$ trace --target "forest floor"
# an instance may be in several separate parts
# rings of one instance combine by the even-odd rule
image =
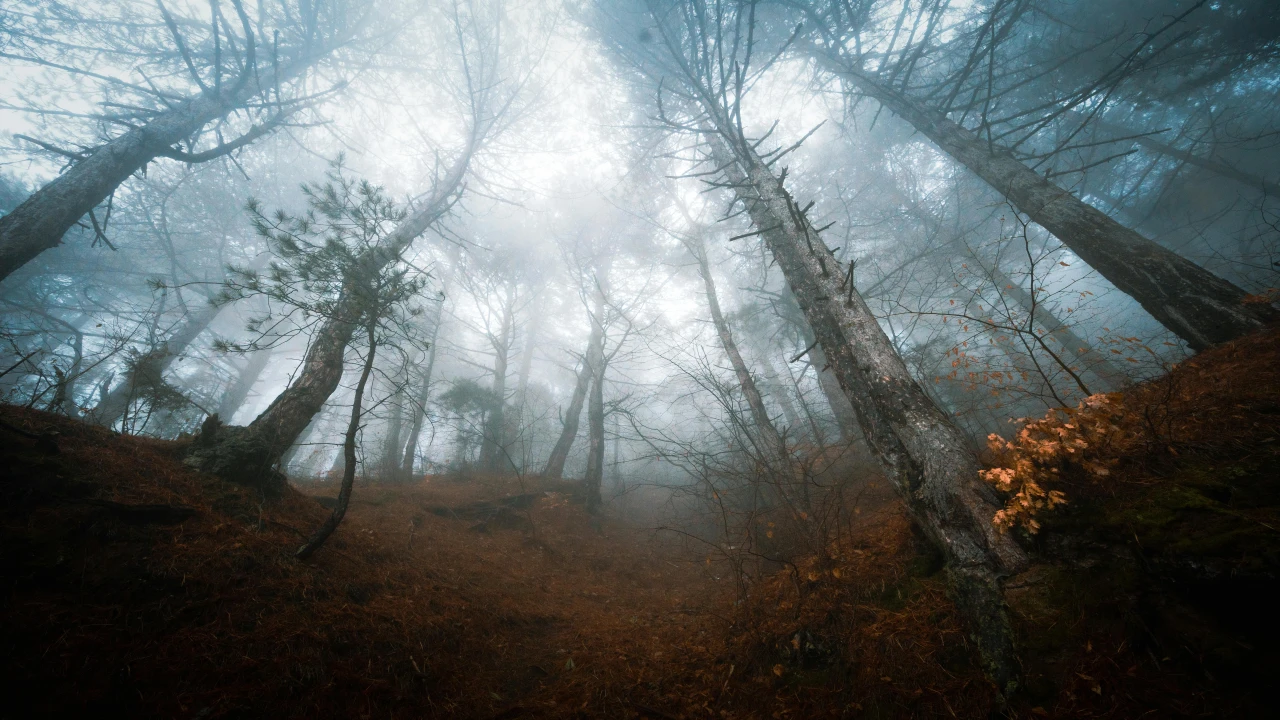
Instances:
[[[743,589],[725,563],[679,537],[615,515],[589,518],[573,500],[572,484],[489,478],[432,478],[410,485],[357,485],[351,511],[333,538],[307,563],[291,554],[326,515],[327,486],[300,485],[275,499],[186,470],[180,461],[183,444],[129,437],[38,411],[0,407],[0,553],[4,700],[0,717],[83,717],[88,713],[173,718],[307,717],[642,718],[971,717],[1264,717],[1277,669],[1280,521],[1280,333],[1268,332],[1198,356],[1163,379],[1125,393],[1130,418],[1151,428],[1141,447],[1126,446],[1106,484],[1063,475],[1068,502],[1029,543],[1037,564],[1007,585],[1026,670],[1025,690],[1003,707],[982,675],[948,598],[938,558],[917,539],[894,498],[868,477],[854,528],[823,562],[804,557]],[[511,507],[474,506],[507,498]]]

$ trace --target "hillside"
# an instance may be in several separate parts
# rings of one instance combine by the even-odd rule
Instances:
[[[914,535],[894,500],[870,477],[855,530],[824,564],[801,558],[738,595],[723,568],[698,547],[617,516],[594,522],[574,502],[571,485],[507,479],[433,477],[414,485],[358,485],[348,520],[311,562],[297,563],[291,553],[327,513],[317,497],[329,489],[299,485],[277,500],[188,471],[179,460],[183,444],[123,436],[43,412],[4,407],[0,542],[3,549],[5,717],[78,717],[107,710],[136,717],[222,718],[245,717],[983,717],[997,707],[947,599],[938,560]],[[1201,354],[1167,376],[1115,397],[1110,423],[1129,430],[1125,442],[1097,443],[1059,467],[1066,505],[1040,515],[1042,530],[1026,539],[1037,565],[1006,585],[1021,635],[1026,687],[1003,712],[1016,717],[1258,716],[1269,702],[1265,689],[1277,670],[1277,621],[1270,609],[1280,566],[1280,333],[1269,331]],[[1104,461],[1111,470],[1101,479],[1078,469]],[[510,508],[495,510],[474,503],[515,497]]]

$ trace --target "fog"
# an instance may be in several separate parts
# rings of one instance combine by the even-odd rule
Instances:
[[[1199,351],[1244,335],[1274,319],[1280,257],[1278,6],[1265,0],[743,2],[576,0],[13,2],[0,9],[0,388],[4,402],[65,415],[123,433],[194,443],[188,465],[252,485],[345,486],[487,476],[578,481],[588,510],[672,525],[722,544],[769,507],[827,518],[849,511],[845,491],[873,479],[887,480],[952,561],[988,574],[1017,564],[1017,552],[952,510],[988,520],[1002,501],[969,489],[991,434],[1012,436],[1023,419],[1160,376]],[[827,527],[804,536],[804,546],[822,546]]]

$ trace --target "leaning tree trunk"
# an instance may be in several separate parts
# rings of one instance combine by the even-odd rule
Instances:
[[[273,468],[282,455],[297,439],[339,384],[345,369],[344,356],[360,314],[354,294],[344,292],[331,316],[324,320],[314,334],[300,370],[286,389],[248,427],[230,427],[214,430],[219,436],[218,440],[197,443],[185,461],[189,466],[238,482],[260,485],[275,493],[284,488],[285,477]],[[475,135],[446,175],[439,181],[433,194],[419,209],[400,224],[382,244],[368,251],[356,261],[365,264],[364,276],[371,277],[399,258],[412,242],[445,214],[456,199],[471,158],[478,146],[479,137]]]
[[[763,364],[765,378],[771,392],[781,408],[789,427],[792,431],[799,432],[803,424],[791,397],[791,391],[781,382],[781,378],[773,364],[772,360],[766,357]],[[814,442],[819,438],[814,437]]]
[[[740,140],[730,147],[721,137],[734,138],[731,122],[716,117],[723,135],[709,135],[715,164],[727,177],[727,184],[743,204],[784,275],[845,393],[854,407],[870,447],[921,528],[947,557],[950,581],[959,610],[965,616],[988,671],[1004,692],[1011,690],[1018,673],[1011,631],[1000,588],[1000,577],[1025,567],[1027,557],[1011,537],[1000,532],[992,520],[1000,505],[995,493],[980,477],[978,462],[961,432],[922,390],[852,283],[852,272],[846,272],[784,188],[785,172],[777,178],[749,143]]]
[[[988,143],[976,134],[940,114],[927,111],[903,95],[865,75],[842,67],[824,53],[816,52],[818,61],[902,118],[941,149],[1002,194],[1033,221],[1046,229],[1121,291],[1129,295],[1161,323],[1198,351],[1254,331],[1277,315],[1269,306],[1243,304],[1247,293],[1239,287],[1133,231],[1036,173],[1005,149]]]
[[[564,466],[578,432],[582,410],[593,375],[591,358],[602,355],[603,328],[593,317],[592,326],[587,349],[577,376],[574,392],[564,414],[562,432],[550,455],[542,474],[546,478],[559,479],[563,477]],[[603,302],[597,305],[597,313],[603,312]]]
[[[295,554],[298,559],[306,559],[318,549],[336,529],[345,515],[353,488],[356,468],[356,438],[359,432],[364,392],[373,367],[377,344],[374,325],[371,321],[367,330],[367,353],[360,377],[355,390],[350,420],[344,437],[343,454],[344,464],[342,481],[337,502],[329,518]]]
[[[255,67],[252,74],[246,69],[238,82],[225,84],[220,91],[208,90],[193,98],[174,103],[147,122],[95,148],[73,163],[66,171],[34,193],[10,213],[0,218],[0,281],[42,252],[59,244],[67,231],[111,195],[126,180],[158,157],[176,156],[187,162],[202,162],[221,156],[266,134],[275,124],[269,123],[256,127],[240,138],[212,151],[192,155],[179,153],[175,147],[193,136],[207,124],[245,105],[264,87],[274,87],[277,81],[267,69],[260,80]],[[315,58],[311,57],[294,62],[275,76],[282,80],[293,76],[305,69]]]
[[[581,414],[592,377],[591,366],[585,359],[578,370],[574,391],[563,417],[562,431],[542,473],[545,478],[562,479],[564,466],[578,432]],[[591,353],[589,344],[588,355]]]
[[[702,235],[696,234],[688,241],[689,249],[697,260],[700,274],[703,280],[710,312],[721,345],[729,359],[752,416],[753,432],[748,434],[764,447],[757,448],[757,455],[771,465],[774,458],[785,458],[787,453],[784,441],[769,416],[761,394],[739,350],[721,310]]]
[[[221,312],[223,306],[211,303],[194,313],[189,313],[181,326],[164,341],[160,353],[152,360],[157,378],[162,378],[174,360],[182,356],[196,339],[208,328]],[[127,380],[116,386],[95,409],[93,413],[98,423],[109,426],[122,416],[132,400],[135,389]],[[264,256],[254,261],[250,267],[256,271],[265,268],[269,259]],[[231,417],[219,408],[218,413],[223,422]],[[244,390],[246,396],[252,385]],[[261,373],[261,367],[256,372]]]

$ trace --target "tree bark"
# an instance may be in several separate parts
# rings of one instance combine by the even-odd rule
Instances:
[[[750,144],[740,140],[731,146],[723,138],[735,138],[732,122],[716,116],[718,134],[709,134],[714,164],[722,170],[738,200],[743,203],[786,278],[856,415],[872,450],[922,530],[946,556],[954,596],[971,629],[991,677],[1007,692],[1019,675],[1011,630],[1000,590],[1001,576],[1024,568],[1027,557],[1011,537],[998,531],[992,520],[1000,505],[994,491],[978,477],[979,464],[961,432],[922,390],[833,255],[783,186],[784,177],[775,177]]]
[[[813,52],[819,63],[854,85],[914,127],[945,152],[998,191],[1035,222],[1045,228],[1116,287],[1136,300],[1145,310],[1197,351],[1257,330],[1278,314],[1268,306],[1243,304],[1246,291],[1135,232],[1036,173],[1003,148],[989,144],[979,136],[942,115],[925,110],[911,100],[862,73],[843,68],[822,50]]]
[[[175,103],[146,122],[95,148],[0,219],[0,281],[44,251],[59,244],[68,230],[113,193],[126,180],[156,158],[179,154],[175,147],[211,122],[245,105],[264,87],[270,88],[304,70],[319,56],[313,55],[293,63],[273,77],[269,68],[259,82],[256,69],[244,71],[239,81],[226,83],[220,91],[208,90],[193,98]],[[271,125],[262,125],[253,129],[232,144],[238,147],[268,133]],[[186,162],[200,162],[222,156],[224,151],[185,156]]]
[[[329,518],[295,554],[298,559],[305,560],[317,550],[336,529],[346,513],[353,487],[356,468],[356,438],[360,429],[363,395],[373,367],[377,344],[374,326],[372,321],[367,329],[368,347],[362,371],[355,391],[350,420],[345,434],[343,450],[344,466],[342,482],[337,502]]]

